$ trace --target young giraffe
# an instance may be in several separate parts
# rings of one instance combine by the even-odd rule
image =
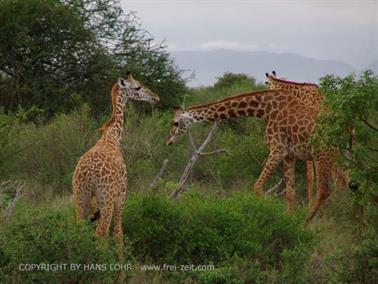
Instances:
[[[121,212],[126,198],[127,182],[127,169],[123,158],[123,154],[120,142],[122,136],[124,119],[124,106],[129,98],[134,100],[147,101],[150,103],[155,103],[159,101],[159,97],[128,74],[126,79],[120,78],[117,83],[113,85],[111,93],[113,110],[111,118],[100,128],[102,135],[96,144],[79,159],[74,172],[72,181],[74,198],[76,209],[76,216],[78,220],[85,219],[91,206],[96,206],[97,211],[95,215],[100,217],[96,230],[96,234],[101,237],[106,234],[109,229],[113,213],[115,224],[113,234],[116,237],[123,236],[121,217]]]
[[[314,131],[316,126],[314,118],[315,114],[314,110],[306,108],[299,100],[284,90],[267,90],[258,92],[248,93],[230,97],[219,101],[193,107],[186,110],[176,110],[174,116],[172,124],[167,141],[167,145],[173,144],[176,137],[184,133],[192,124],[201,122],[212,121],[237,117],[244,117],[249,116],[263,119],[266,123],[265,140],[269,147],[270,153],[262,171],[254,186],[254,192],[258,195],[262,195],[263,186],[276,166],[282,161],[284,165],[284,174],[286,189],[287,208],[290,212],[292,210],[295,194],[294,189],[294,168],[296,159],[309,160],[315,161],[317,171],[318,189],[317,199],[310,210],[307,220],[308,221],[314,216],[321,203],[329,196],[329,187],[328,182],[331,168],[334,162],[334,157],[330,151],[322,151],[314,152],[309,145],[310,138]]]
[[[313,110],[318,114],[320,112],[321,104],[324,98],[320,92],[317,84],[311,83],[301,83],[290,81],[280,78],[278,78],[276,72],[272,70],[272,75],[266,73],[267,81],[265,82],[268,89],[275,90],[281,89],[287,91],[298,99],[308,108]],[[307,192],[308,202],[309,206],[311,206],[313,199],[314,166],[314,163],[311,161],[306,161],[307,173]],[[348,183],[348,178],[344,172],[335,165],[332,170],[332,177],[336,184],[343,187],[347,187]]]

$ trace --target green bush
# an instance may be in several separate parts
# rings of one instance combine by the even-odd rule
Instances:
[[[60,204],[61,201],[56,201],[49,204],[39,205],[31,207],[24,202],[20,202],[17,207],[12,222],[6,224],[0,231],[0,252],[1,258],[0,275],[3,275],[4,283],[89,283],[93,282],[100,283],[114,283],[118,273],[110,270],[110,265],[118,262],[117,252],[111,239],[98,239],[95,235],[94,225],[76,224],[74,211],[72,207],[66,203]],[[19,264],[68,264],[67,268],[55,271],[49,271],[41,270],[23,271]],[[87,270],[83,269],[85,264],[94,265],[106,265],[107,269],[100,268]],[[82,265],[81,270],[70,270],[69,265],[73,263]]]
[[[203,195],[186,193],[184,197],[178,202],[159,195],[138,194],[131,197],[126,204],[123,217],[123,221],[126,235],[129,239],[133,255],[137,258],[159,264],[214,264],[216,269],[230,266],[235,258],[248,259],[257,267],[254,277],[258,278],[261,272],[275,270],[282,272],[282,278],[298,279],[301,274],[303,265],[307,260],[312,237],[311,233],[305,230],[301,224],[302,220],[300,215],[287,215],[282,204],[269,200],[263,200],[257,199],[250,194],[239,194],[229,197],[207,197]]]
[[[0,155],[6,157],[5,163],[8,167],[2,166],[2,179],[20,178],[52,186],[56,192],[60,192],[71,187],[71,177],[77,161],[83,153],[93,145],[97,134],[95,121],[90,118],[88,108],[84,107],[81,112],[68,115],[63,114],[58,116],[50,123],[46,125],[36,125],[32,123],[24,124],[15,120],[10,127],[5,128],[1,135],[7,137],[5,141],[5,151]]]
[[[256,83],[256,82],[255,78],[249,76],[241,73],[237,74],[229,72],[225,72],[222,76],[217,78],[217,82],[214,84],[214,88],[217,89],[228,88],[234,85],[246,84],[247,85],[251,88],[255,87]]]

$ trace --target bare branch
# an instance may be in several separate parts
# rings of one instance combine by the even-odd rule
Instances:
[[[189,140],[192,146],[194,151],[197,151],[197,146],[196,146],[192,135],[190,131],[190,129],[188,129],[188,134]]]
[[[213,127],[212,127],[203,143],[202,143],[198,149],[195,149],[182,174],[180,178],[178,188],[171,193],[169,197],[175,198],[179,198],[180,196],[185,190],[184,186],[189,176],[192,171],[194,165],[199,158],[204,154],[209,154],[207,153],[203,153],[203,151],[208,144],[211,140],[214,133],[217,127],[217,122],[214,122]],[[219,152],[227,152],[226,150],[220,149],[222,150],[217,150],[213,151],[214,153]]]
[[[8,218],[10,218],[13,213],[14,206],[21,196],[25,186],[25,184],[23,181],[15,180],[7,180],[9,181],[5,181],[0,184],[0,197],[2,196],[4,192],[6,192],[11,195],[13,192],[14,196],[9,202],[7,206],[4,211],[4,216]],[[1,202],[1,197],[0,200]]]
[[[374,126],[370,123],[369,123],[367,119],[361,119],[362,121],[363,122],[369,127],[374,130],[378,132],[378,128]]]
[[[276,193],[276,197],[277,196],[281,195],[281,192],[285,190],[284,189],[285,184],[283,179],[279,179],[281,180],[275,185],[271,188],[269,189],[265,192],[265,196],[266,196],[274,192]]]
[[[153,189],[155,189],[157,185],[158,180],[159,180],[165,171],[166,168],[168,163],[168,159],[166,158],[163,162],[163,163],[157,175],[155,176],[150,184],[150,188]]]

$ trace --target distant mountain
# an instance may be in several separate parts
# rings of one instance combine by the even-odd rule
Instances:
[[[327,74],[332,74],[344,76],[352,72],[356,71],[353,67],[345,63],[334,60],[320,60],[311,58],[307,58],[296,54],[288,53],[281,54],[265,52],[249,52],[226,50],[215,50],[211,51],[180,51],[172,52],[172,55],[178,65],[182,69],[195,71],[195,80],[189,83],[190,86],[204,86],[211,85],[216,81],[216,77],[221,76],[224,72],[245,73],[251,75],[259,81],[265,82],[265,73],[276,69],[278,76],[286,77],[291,80],[302,82],[313,82],[318,83],[319,78]]]

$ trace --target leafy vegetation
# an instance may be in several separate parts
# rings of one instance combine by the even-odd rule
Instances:
[[[376,231],[377,206],[364,194],[351,194],[346,190],[333,192],[329,204],[323,207],[310,229],[304,229],[301,224],[304,211],[298,210],[292,217],[286,214],[283,202],[274,200],[256,200],[250,193],[250,188],[259,174],[268,151],[263,139],[264,124],[260,121],[252,119],[223,121],[209,146],[209,151],[219,148],[227,149],[231,153],[200,159],[194,169],[186,192],[180,201],[168,200],[165,195],[176,189],[180,175],[193,149],[184,135],[172,148],[164,146],[172,115],[170,111],[154,111],[148,116],[131,104],[126,107],[124,136],[122,142],[129,171],[129,191],[131,195],[123,211],[127,262],[133,263],[135,270],[126,272],[127,280],[139,282],[157,282],[232,283],[259,282],[281,283],[328,282],[353,282],[368,283],[375,282],[377,252]],[[117,262],[112,239],[97,242],[94,238],[94,223],[76,225],[72,205],[65,196],[70,194],[72,172],[79,156],[94,144],[99,135],[97,130],[106,117],[101,117],[100,122],[92,118],[90,108],[84,105],[81,109],[68,114],[58,114],[47,124],[28,122],[28,115],[22,110],[0,116],[0,131],[2,147],[0,164],[1,180],[18,179],[26,181],[26,189],[11,218],[3,216],[4,225],[0,231],[1,274],[9,280],[28,282],[29,274],[17,273],[17,263],[24,261],[46,263],[55,261],[72,262],[112,263]],[[187,92],[186,105],[192,105],[259,88],[247,80],[222,88],[203,88]],[[214,270],[178,272],[145,271],[140,268],[146,263],[161,264],[214,264]],[[103,282],[112,282],[117,276],[116,272],[109,271],[93,274],[80,274],[55,273],[56,279],[79,279],[83,276]],[[299,164],[297,174],[298,209],[306,202],[303,164]],[[348,137],[348,127],[337,127],[336,119],[331,126],[325,126],[320,143],[331,141],[332,127],[336,127],[340,137]],[[165,158],[169,159],[168,167],[153,193],[148,187]],[[192,132],[196,143],[200,143],[211,125],[195,125]],[[358,210],[362,203],[366,212],[366,228],[360,232]],[[43,282],[53,276],[49,273],[35,272],[33,279]],[[370,140],[356,140],[355,145],[374,143],[374,137],[367,136]],[[5,208],[15,194],[1,196]],[[281,175],[279,168],[268,185],[274,185]],[[370,165],[372,156],[359,156],[366,165]],[[83,248],[83,257],[75,253],[77,244]],[[321,124],[326,122],[326,113],[318,119]],[[348,166],[348,161],[340,160],[340,166]],[[26,248],[40,246],[37,252]],[[347,145],[339,138],[340,147]],[[373,181],[368,192],[375,189]],[[49,240],[40,245],[41,238]],[[348,108],[339,108],[339,114]],[[373,108],[370,118],[375,119]],[[60,252],[73,250],[67,255]],[[53,233],[48,227],[57,228]],[[362,183],[361,192],[366,192]]]
[[[135,194],[131,196],[125,208],[123,216],[127,246],[124,252],[127,263],[152,263],[156,265],[171,264],[213,264],[215,269],[208,275],[204,272],[173,273],[173,279],[210,279],[215,277],[225,281],[229,272],[234,279],[242,283],[246,281],[264,281],[271,275],[279,275],[277,280],[294,279],[302,279],[305,271],[304,266],[299,270],[299,264],[304,264],[308,259],[313,236],[300,225],[303,221],[303,214],[289,216],[285,212],[283,203],[279,204],[271,200],[258,200],[248,192],[227,197],[209,197],[202,194],[188,194],[179,202],[167,199],[163,194]],[[117,254],[111,239],[97,240],[94,233],[94,224],[76,224],[72,204],[66,199],[59,199],[51,202],[29,207],[24,203],[19,203],[12,221],[1,230],[1,243],[0,250],[4,255],[5,262],[0,270],[7,281],[69,282],[84,283],[91,281],[109,282],[117,278],[117,271],[110,271],[110,265],[117,263]],[[59,270],[52,274],[42,270],[19,272],[19,263],[72,263],[84,265],[94,263],[107,265],[107,269],[93,270]],[[238,275],[236,267],[241,264],[254,267],[246,274]]]
[[[239,93],[261,90],[264,86],[256,83],[255,79],[244,74],[225,73],[213,86],[199,89],[187,89],[182,74],[170,57],[163,43],[155,43],[153,37],[143,30],[132,12],[123,13],[117,0],[2,0],[0,6],[0,165],[0,283],[115,283],[119,271],[109,270],[110,265],[118,263],[120,250],[109,237],[99,241],[95,236],[95,224],[88,222],[77,224],[70,196],[72,173],[79,157],[96,142],[99,136],[98,129],[110,113],[110,85],[127,70],[161,96],[161,104],[153,110],[146,104],[128,104],[125,110],[124,136],[122,142],[128,167],[130,195],[123,212],[123,223],[125,234],[123,253],[126,263],[131,263],[134,269],[126,271],[126,279],[133,283],[378,283],[378,213],[377,136],[378,122],[378,77],[368,72],[341,78],[330,76],[322,77],[321,90],[325,97],[324,110],[318,118],[319,128],[313,140],[314,147],[336,146],[340,149],[339,166],[348,171],[353,191],[334,188],[330,198],[309,227],[303,228],[305,196],[305,175],[302,162],[297,164],[297,210],[291,215],[286,214],[284,202],[276,198],[256,199],[249,190],[259,174],[268,153],[263,139],[264,123],[255,119],[236,119],[222,121],[207,150],[226,149],[231,153],[201,158],[195,166],[181,200],[172,200],[166,197],[174,188],[193,149],[185,135],[174,146],[166,147],[166,137],[172,116],[170,107],[185,102],[184,107],[203,103]],[[71,271],[20,271],[20,263],[49,264],[54,263],[105,264],[106,268]],[[165,271],[142,269],[148,263],[155,265],[213,265],[209,270]],[[211,125],[194,125],[192,132],[195,144],[201,143]],[[148,187],[166,158],[170,162],[154,190]],[[20,193],[13,187],[2,190],[6,181],[25,185]],[[275,184],[282,175],[279,167],[267,186]]]

